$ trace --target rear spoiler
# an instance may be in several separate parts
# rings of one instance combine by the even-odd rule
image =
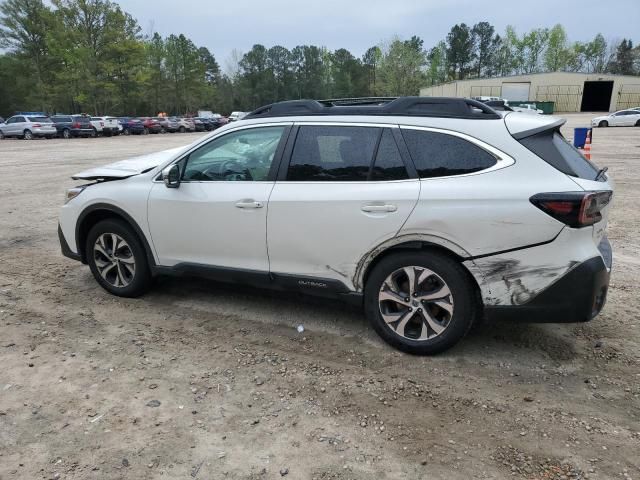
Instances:
[[[566,123],[565,119],[549,116],[538,116],[518,114],[517,112],[509,112],[504,118],[507,128],[514,139],[519,140],[538,134],[545,131],[556,130]]]

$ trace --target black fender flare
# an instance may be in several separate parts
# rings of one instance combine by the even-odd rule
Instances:
[[[119,207],[106,203],[95,203],[85,208],[80,214],[76,223],[75,232],[76,247],[83,263],[87,263],[85,248],[82,236],[87,234],[82,227],[86,218],[95,211],[106,211],[112,214],[111,216],[119,217],[132,227],[134,231],[142,243],[145,250],[150,268],[156,267],[156,262],[153,253],[153,251],[148,241],[146,236],[138,224],[131,215]]]

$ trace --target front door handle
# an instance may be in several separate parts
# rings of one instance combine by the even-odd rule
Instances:
[[[263,203],[252,199],[245,199],[239,201],[235,203],[236,208],[247,209],[256,209],[261,208],[263,207]]]
[[[360,208],[364,212],[393,212],[397,211],[397,206],[390,204],[368,204],[370,205],[365,205]]]

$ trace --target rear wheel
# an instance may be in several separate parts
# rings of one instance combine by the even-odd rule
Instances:
[[[30,130],[26,129],[23,133],[23,138],[26,140],[33,140],[34,137],[33,134]]]
[[[381,260],[369,275],[365,288],[365,312],[374,329],[388,343],[398,349],[412,354],[427,355],[439,353],[451,347],[464,337],[472,325],[477,315],[478,307],[474,287],[468,274],[457,261],[436,252],[425,252],[417,253],[410,252],[394,254]]]
[[[640,120],[636,121],[635,125],[636,127],[640,127]]]
[[[142,133],[145,135],[148,135],[149,133],[149,129],[146,127],[145,127]]]
[[[605,120],[601,121],[600,121],[598,125],[600,127],[608,127],[608,122]]]
[[[97,128],[93,128],[91,134],[89,135],[93,138],[97,137],[98,133],[96,129]]]
[[[151,276],[146,255],[141,243],[134,231],[125,223],[119,220],[103,220],[95,225],[88,234],[86,245],[86,257],[94,277],[102,287],[114,295],[126,297],[135,297],[144,293],[149,287],[151,283]]]
[[[166,129],[163,127],[161,127],[160,132],[161,134],[165,134],[166,133]]]
[[[69,129],[64,129],[62,133],[62,137],[65,139],[70,139],[71,137],[71,133]]]
[[[124,135],[128,136],[128,134],[129,136],[131,132],[130,131],[128,128],[125,128],[123,131]]]
[[[181,133],[185,133],[186,132],[186,128],[184,126],[180,126],[179,128],[179,132]]]

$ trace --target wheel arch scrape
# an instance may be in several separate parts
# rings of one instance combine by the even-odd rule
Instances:
[[[356,291],[363,291],[365,279],[373,264],[391,250],[404,249],[420,249],[432,247],[446,252],[460,260],[479,285],[482,276],[480,269],[471,270],[464,260],[472,256],[466,250],[457,244],[440,236],[425,234],[415,234],[411,233],[394,237],[383,242],[368,251],[360,260],[357,264],[352,280],[354,286]],[[481,278],[477,278],[479,273]]]

